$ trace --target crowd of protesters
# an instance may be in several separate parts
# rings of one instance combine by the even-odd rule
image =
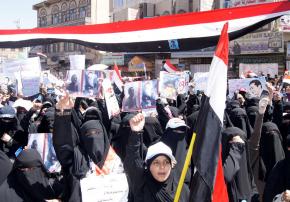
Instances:
[[[99,98],[95,99],[78,97],[73,99],[66,91],[61,97],[49,92],[42,86],[39,94],[28,98],[21,98],[16,96],[15,87],[11,85],[1,86],[0,131],[0,201],[10,202],[27,201],[82,201],[82,189],[80,181],[87,177],[92,164],[100,170],[104,167],[107,157],[112,149],[117,155],[126,175],[129,187],[128,202],[173,202],[190,141],[195,128],[201,103],[203,92],[195,93],[193,80],[190,84],[188,93],[178,95],[176,100],[169,100],[161,97],[156,100],[156,112],[146,117],[140,112],[124,112],[109,119],[105,100]],[[285,92],[281,93],[281,80],[267,77],[267,85],[268,93],[262,97],[249,97],[245,89],[237,89],[234,97],[227,100],[224,119],[222,137],[222,159],[229,200],[233,202],[278,201],[290,201],[290,85],[284,84]],[[61,165],[61,171],[56,173],[49,173],[46,169],[39,153],[34,149],[27,149],[28,137],[32,133],[53,133],[53,145],[57,158]],[[194,172],[194,165],[187,171],[179,202],[189,202],[190,185],[191,177]],[[23,106],[12,107],[14,102],[20,99],[31,100],[32,106],[29,110]],[[123,93],[115,93],[121,109]],[[19,153],[19,148],[24,148]]]

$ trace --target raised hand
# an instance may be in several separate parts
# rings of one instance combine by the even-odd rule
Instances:
[[[129,123],[131,128],[131,130],[136,132],[140,131],[144,128],[145,122],[145,118],[143,114],[141,113],[138,114],[134,116],[134,117],[130,119]]]
[[[70,97],[68,92],[65,92],[65,94],[59,101],[56,105],[56,109],[63,110],[68,109],[72,109],[74,107],[74,103],[72,99]]]
[[[264,114],[266,110],[267,106],[268,105],[270,101],[268,97],[266,97],[262,98],[259,102],[259,107],[258,111],[259,109],[259,114]]]

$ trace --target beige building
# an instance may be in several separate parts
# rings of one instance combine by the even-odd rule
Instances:
[[[17,49],[9,48],[0,48],[0,63],[2,63],[8,60],[13,60],[27,58],[28,56],[28,48],[15,48]]]
[[[110,18],[109,14],[110,4],[110,0],[47,0],[34,5],[33,9],[37,11],[37,20],[38,18],[37,27],[51,27],[66,26],[83,25],[105,23],[109,22]],[[101,55],[98,51],[88,48],[78,44],[65,42],[60,43],[49,44],[42,47],[42,51],[41,52],[47,56],[44,60],[43,66],[47,65],[47,68],[54,69],[66,68],[69,67],[69,55],[84,54],[86,55],[86,63],[89,64],[99,63]],[[39,49],[39,47],[35,47],[34,49]]]

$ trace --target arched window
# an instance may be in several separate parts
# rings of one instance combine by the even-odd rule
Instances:
[[[69,12],[70,20],[76,20],[78,18],[77,5],[75,1],[71,1],[69,7]]]
[[[166,15],[170,15],[170,12],[168,11],[164,11],[162,15],[165,16]]]
[[[69,21],[69,16],[68,7],[67,3],[63,3],[61,6],[61,17],[62,15],[61,20],[62,18],[61,22],[65,22]]]
[[[182,9],[181,8],[178,12],[178,14],[182,14],[187,12],[186,11]]]
[[[39,27],[42,27],[47,25],[47,12],[44,8],[39,11],[39,17],[38,19],[39,23]]]
[[[80,18],[84,18],[88,15],[86,15],[87,11],[87,0],[81,0],[79,3],[79,16]]]
[[[60,17],[61,19],[59,8],[57,5],[54,5],[52,8],[52,24],[57,24],[61,22]]]

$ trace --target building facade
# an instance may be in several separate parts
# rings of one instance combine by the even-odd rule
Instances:
[[[34,5],[33,9],[37,11],[37,27],[41,28],[44,27],[72,26],[81,25],[97,24],[102,23],[108,23],[110,19],[110,15],[109,11],[110,7],[110,0],[47,0]],[[42,65],[48,69],[54,69],[57,71],[68,68],[69,66],[69,55],[86,54],[86,64],[88,65],[100,62],[101,55],[100,52],[75,43],[61,42],[62,43],[57,43],[41,46],[41,52],[47,56],[41,60],[43,61]],[[38,51],[39,47],[35,47],[31,49],[37,49],[37,51],[32,51],[32,55]]]
[[[282,74],[286,66],[290,67],[290,36],[290,17],[283,19],[284,26],[281,30],[281,19],[267,25],[252,33],[238,39],[230,43],[229,72],[229,77],[237,77],[240,73],[239,71],[241,64],[261,65],[261,63],[274,64],[278,67],[278,74]],[[253,0],[249,1],[241,0],[211,0],[207,1],[201,0],[112,0],[112,5],[110,13],[112,22],[131,20],[175,14],[190,12],[204,11],[221,8],[227,8],[265,3],[275,2],[280,0]],[[141,54],[143,58],[152,62],[154,67],[153,72],[157,78],[164,59],[171,59],[171,62],[183,70],[189,70],[193,73],[198,72],[205,72],[209,70],[210,64],[216,47],[210,47],[205,49],[185,52],[177,52],[165,54]],[[128,66],[130,72],[130,60],[137,54],[131,53],[124,53],[124,64]],[[241,47],[237,50],[237,43]],[[132,72],[136,71],[133,67]],[[142,67],[138,70],[142,71]]]

